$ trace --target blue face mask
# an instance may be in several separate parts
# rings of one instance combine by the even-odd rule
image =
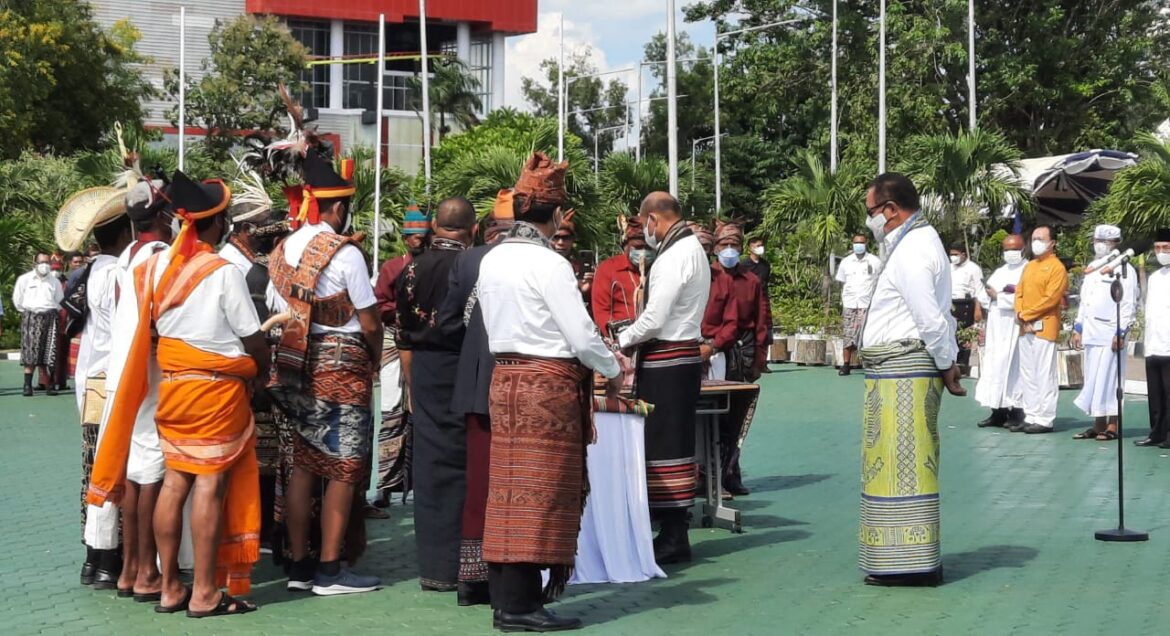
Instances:
[[[866,244],[862,243],[854,243],[852,246],[853,252],[855,255],[860,256],[866,253],[867,249]]]
[[[724,267],[729,269],[735,267],[739,262],[740,252],[732,247],[726,247],[718,253],[718,257],[720,264]]]
[[[647,249],[632,249],[629,254],[628,257],[631,263],[635,267],[642,267],[644,263],[647,267],[653,260],[653,252]]]

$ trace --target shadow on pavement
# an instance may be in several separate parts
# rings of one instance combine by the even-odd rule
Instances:
[[[770,476],[745,480],[745,484],[751,492],[764,492],[785,490],[797,488],[820,482],[835,476],[831,474],[807,474],[803,475],[783,476]]]
[[[605,585],[570,586],[572,593],[548,607],[557,613],[565,616],[581,618],[588,628],[644,611],[710,604],[722,600],[705,590],[740,581],[727,578],[713,578],[686,580],[685,574],[668,573],[669,579],[659,579],[644,583],[624,585],[605,584]],[[577,596],[583,593],[589,596]]]
[[[1035,548],[1024,546],[1002,545],[993,545],[966,552],[944,555],[943,560],[945,572],[945,581],[950,582],[956,582],[982,572],[998,568],[1017,568],[1022,567],[1037,556],[1039,552]]]

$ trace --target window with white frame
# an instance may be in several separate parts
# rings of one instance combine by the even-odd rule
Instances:
[[[298,20],[288,20],[288,26],[293,37],[308,49],[309,55],[316,56],[328,55],[330,51],[330,23],[322,21]],[[329,101],[330,67],[326,64],[318,64],[309,67],[302,71],[300,79],[306,84],[305,89],[299,96],[300,103],[307,107],[326,108],[330,106]]]
[[[377,64],[355,63],[343,64],[343,108],[359,108],[371,110],[376,107],[376,92]],[[376,25],[346,23],[344,27],[343,52],[347,58],[362,56],[376,57],[378,53],[378,33]]]
[[[488,39],[472,40],[470,47],[470,56],[467,62],[467,71],[478,83],[476,91],[481,103],[481,113],[486,113],[492,110],[492,76],[493,54],[492,41]]]

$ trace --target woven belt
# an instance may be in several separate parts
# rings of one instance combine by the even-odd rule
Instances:
[[[241,376],[218,372],[191,370],[179,372],[171,372],[163,371],[162,376],[164,382],[170,382],[184,380],[227,381],[237,381],[246,383],[248,379]]]

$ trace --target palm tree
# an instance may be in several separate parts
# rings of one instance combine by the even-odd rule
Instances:
[[[392,240],[401,226],[405,207],[414,197],[412,190],[413,179],[399,169],[391,166],[381,168],[380,230],[384,232],[380,245],[383,259],[402,252],[403,244]],[[353,179],[355,191],[351,201],[355,228],[367,235],[366,248],[372,250],[375,189],[374,153],[370,147],[358,146],[349,150],[348,157],[354,161]]]
[[[866,173],[859,164],[849,161],[841,162],[836,173],[832,173],[817,153],[806,151],[799,155],[792,175],[768,188],[764,194],[764,218],[760,229],[766,233],[791,236],[790,245],[804,246],[804,256],[812,256],[822,275],[822,294],[825,300],[824,313],[828,315],[831,302],[832,282],[830,271],[830,256],[839,248],[843,248],[853,235],[864,232]]]
[[[1138,163],[1117,173],[1106,195],[1092,204],[1084,227],[1090,228],[1099,223],[1119,225],[1128,236],[1147,236],[1158,228],[1170,226],[1170,143],[1148,133],[1143,133],[1135,139],[1134,144],[1141,159]]]
[[[451,58],[444,58],[432,64],[429,82],[429,97],[432,122],[437,114],[439,122],[436,144],[451,131],[447,124],[447,116],[450,115],[463,131],[479,123],[478,113],[482,110],[482,102],[477,93],[480,88],[480,81],[470,74],[467,67],[462,61]],[[417,78],[410,78],[411,95],[413,95],[412,108],[421,115],[421,80]]]
[[[642,199],[648,194],[655,191],[667,191],[669,187],[669,164],[659,157],[646,157],[639,163],[629,152],[612,152],[602,162],[598,177],[598,192],[602,211],[611,219],[619,215],[637,215]],[[697,200],[696,192],[682,188],[679,193],[680,205],[685,209],[692,209]],[[684,163],[679,166],[680,173],[679,178],[680,185],[689,188],[692,181],[690,163]],[[696,169],[701,175],[695,190],[700,189],[708,180],[709,174],[701,169]]]
[[[956,239],[961,233],[965,246],[970,238],[963,228],[984,229],[985,221],[998,219],[1014,207],[1031,210],[1031,197],[1019,180],[1021,152],[1001,133],[981,129],[955,134],[920,135],[910,138],[902,151],[901,169],[912,178],[923,195],[923,210],[938,220],[944,234]]]

